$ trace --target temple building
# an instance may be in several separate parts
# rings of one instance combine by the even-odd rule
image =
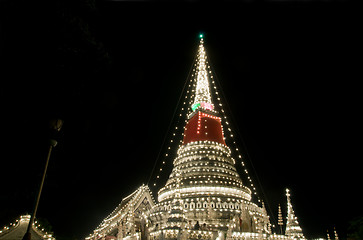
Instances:
[[[181,139],[177,148],[168,148],[173,155],[173,168],[165,184],[158,191],[156,200],[147,185],[143,185],[130,195],[124,198],[121,202],[86,239],[90,240],[123,239],[146,239],[150,240],[173,239],[214,239],[219,240],[228,239],[305,239],[301,228],[293,211],[289,189],[286,193],[287,201],[287,213],[285,231],[283,231],[283,221],[279,221],[281,231],[273,231],[271,222],[263,201],[256,197],[256,190],[246,168],[248,186],[241,178],[236,168],[236,163],[245,166],[237,147],[235,151],[231,151],[229,144],[235,144],[235,141],[226,139],[233,136],[208,60],[204,44],[204,38],[201,34],[192,73],[187,80],[187,88],[180,116],[184,124],[181,135]]]

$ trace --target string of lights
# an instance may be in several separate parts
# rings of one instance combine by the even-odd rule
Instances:
[[[220,111],[224,120],[222,121],[223,127],[229,131],[226,135],[226,140],[234,151],[233,155],[238,157],[239,162],[242,167],[242,177],[244,174],[245,178],[244,179],[248,181],[249,186],[253,191],[253,193],[257,200],[260,204],[265,202],[269,210],[271,219],[276,227],[277,222],[268,202],[268,198],[267,198],[262,185],[258,177],[258,175],[255,169],[247,147],[243,138],[239,132],[238,127],[234,122],[233,115],[220,83],[214,71],[212,66],[208,64],[208,66],[213,74],[211,77],[212,81],[211,82],[215,91],[211,91],[215,94],[214,98],[218,102],[217,106],[221,107]],[[258,184],[259,188],[259,191],[257,191],[256,186],[250,173],[248,169],[252,169],[254,174],[254,178]],[[243,153],[239,147],[239,146],[243,146]],[[259,192],[262,194],[263,198],[260,197]],[[243,159],[247,160],[248,164],[243,160]],[[222,103],[222,98],[225,103]],[[227,115],[231,116],[229,119]],[[261,200],[264,199],[264,201]]]
[[[152,187],[154,187],[155,189],[161,178],[161,173],[168,163],[172,163],[172,160],[175,155],[170,153],[170,149],[178,149],[182,142],[184,125],[186,122],[187,113],[187,109],[186,104],[190,104],[190,94],[193,84],[193,79],[189,80],[191,81],[186,81],[180,95],[171,121],[165,136],[158,155],[156,159],[152,170],[149,177],[147,184],[149,184],[152,180]],[[192,71],[195,72],[195,63],[191,68],[188,75],[192,75],[193,77]],[[166,149],[164,151],[164,146],[166,142],[166,139],[170,136]],[[154,173],[157,166],[159,167],[156,174],[154,177]],[[177,116],[177,120],[174,121],[175,116]],[[181,121],[182,118],[185,121]],[[165,151],[163,155],[161,153]],[[171,129],[172,125],[174,127]]]

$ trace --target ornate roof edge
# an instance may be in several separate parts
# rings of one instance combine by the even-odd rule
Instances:
[[[29,215],[21,215],[20,217],[16,219],[14,223],[10,223],[9,226],[6,226],[0,230],[0,239],[7,239],[7,235],[12,232],[15,231],[19,231],[23,230],[24,227],[24,234],[29,223],[31,216]],[[52,233],[45,232],[41,225],[36,221],[35,220],[32,227],[32,231],[36,233],[40,238],[50,240],[55,240],[54,235],[53,237]]]

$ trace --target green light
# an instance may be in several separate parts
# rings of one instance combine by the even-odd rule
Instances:
[[[202,38],[203,38],[203,34],[200,34],[199,37]]]
[[[200,106],[202,105],[200,103],[196,103],[192,105],[192,110],[195,111],[195,109],[196,109]]]

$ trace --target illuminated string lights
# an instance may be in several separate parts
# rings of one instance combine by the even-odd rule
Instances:
[[[171,139],[167,143],[167,149],[165,154],[161,162],[161,166],[153,181],[152,185],[155,187],[157,186],[162,170],[167,164],[172,162],[171,158],[175,156],[175,154],[170,154],[170,150],[173,149],[173,150],[178,149],[183,142],[183,137],[186,123],[190,112],[187,106],[191,106],[193,99],[194,101],[195,78],[194,79],[195,73],[191,73],[191,79],[187,83],[186,93],[183,99],[175,126],[172,131]],[[194,65],[193,72],[195,72],[196,68],[196,62]]]
[[[234,135],[227,117],[226,112],[223,107],[222,101],[215,81],[213,78],[211,68],[207,60],[206,62],[207,68],[209,69],[210,79],[211,77],[212,89],[214,89],[215,90],[211,92],[214,93],[214,97],[217,101],[217,105],[220,107],[221,119],[223,119],[222,124],[223,122],[222,129],[226,128],[228,132],[226,136],[223,132],[223,136],[224,135],[231,139],[230,143],[233,143],[233,149],[234,149],[236,154],[235,154],[240,162],[242,167],[244,168],[244,173],[245,173],[251,189],[253,190],[252,192],[256,197],[258,202],[260,203],[261,201],[254,183],[247,169],[247,167],[244,161],[243,160],[242,154],[237,144],[235,139],[235,135]]]

